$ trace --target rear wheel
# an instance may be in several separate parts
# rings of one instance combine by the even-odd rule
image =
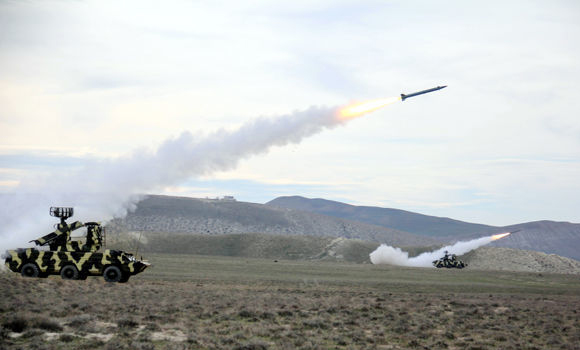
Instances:
[[[39,277],[40,275],[40,271],[37,265],[33,263],[27,263],[21,267],[21,275],[25,277]]]
[[[103,275],[105,281],[110,282],[121,282],[123,275],[119,267],[115,266],[109,266],[104,270]]]
[[[62,279],[69,280],[78,280],[79,278],[79,272],[77,268],[75,266],[71,265],[66,265],[61,269],[60,274]]]

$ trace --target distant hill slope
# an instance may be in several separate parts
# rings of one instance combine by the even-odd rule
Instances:
[[[580,260],[580,225],[566,222],[542,221],[525,223],[503,227],[498,227],[464,222],[450,219],[424,215],[400,210],[376,207],[356,206],[338,202],[321,199],[312,199],[296,196],[290,197],[279,197],[267,203],[268,206],[308,211],[335,217],[358,221],[437,238],[447,241],[467,240],[489,234],[512,231],[518,229],[523,230],[493,243],[493,246],[540,251],[549,254],[557,254],[562,256]]]
[[[580,261],[575,260],[553,254],[547,254],[540,252],[525,250],[506,248],[501,248],[486,246],[475,250],[462,256],[461,259],[468,263],[468,268],[482,270],[501,270],[510,271],[533,272],[559,273],[568,274],[580,274]]]
[[[147,232],[141,235],[134,232],[131,236],[123,235],[121,240],[112,242],[116,247],[131,251],[139,245],[139,252],[146,257],[148,253],[188,254],[203,255],[243,257],[288,260],[328,260],[370,264],[369,254],[377,248],[379,244],[374,242],[342,238],[287,235],[274,235],[250,233],[242,234],[209,235]],[[468,269],[481,270],[496,270],[576,274],[580,274],[580,261],[545,253],[507,248],[500,248],[485,246],[460,257],[469,264]],[[411,256],[433,249],[432,247],[421,247],[410,250]],[[141,240],[139,244],[135,241],[140,236]]]
[[[544,221],[531,222],[509,226],[504,228],[505,231],[512,231],[521,228],[521,232],[515,233],[493,243],[492,246],[513,248],[539,251],[550,254],[557,254],[562,256],[580,260],[580,224],[575,224],[566,222]]]
[[[352,239],[329,237],[319,237],[303,235],[277,235],[256,233],[238,234],[210,235],[148,232],[141,236],[140,250],[143,254],[154,253],[187,254],[219,256],[247,257],[273,259],[292,260],[331,260],[346,261],[358,263],[368,263],[370,254],[380,243]],[[137,247],[136,235],[132,235],[132,242],[127,242],[126,248]]]
[[[218,234],[241,233],[263,233],[285,235],[307,235],[352,238],[391,244],[399,246],[428,245],[438,243],[435,239],[379,226],[332,217],[315,213],[279,208],[262,204],[165,196],[152,195],[139,202],[135,211],[129,214],[123,219],[117,219],[110,224],[111,228],[119,227],[121,231],[172,232],[203,234],[213,235]]]
[[[334,201],[322,199],[310,199],[298,196],[288,196],[284,197],[279,197],[267,203],[265,205],[276,207],[307,211],[340,218],[372,224],[426,236],[451,238],[455,236],[461,237],[468,233],[480,232],[479,233],[497,232],[499,228],[491,226],[469,223],[448,218],[431,216],[395,209],[365,206],[356,206]]]

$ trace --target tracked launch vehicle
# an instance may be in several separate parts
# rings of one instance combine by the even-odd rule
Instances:
[[[6,252],[5,264],[11,271],[19,273],[25,277],[38,277],[43,278],[49,275],[60,275],[63,279],[76,280],[85,279],[89,276],[103,276],[106,282],[127,282],[131,276],[144,271],[150,264],[145,261],[136,259],[132,254],[123,251],[107,249],[100,251],[104,236],[103,228],[98,222],[87,222],[83,224],[79,220],[69,225],[65,220],[73,216],[74,210],[69,207],[50,207],[50,216],[60,218],[60,223],[56,225],[56,230],[33,241],[41,249],[31,248],[20,248]],[[86,238],[84,244],[78,241],[71,240],[71,232],[82,227],[86,227]]]
[[[434,266],[438,268],[456,268],[461,269],[467,267],[467,264],[457,258],[455,254],[450,254],[449,255],[447,251],[445,251],[445,255],[441,258],[433,261],[433,266]]]

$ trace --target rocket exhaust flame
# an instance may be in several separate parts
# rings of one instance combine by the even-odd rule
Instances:
[[[511,232],[507,232],[507,233],[498,234],[491,236],[491,240],[494,241],[502,238],[507,236],[511,234]]]
[[[373,112],[386,106],[392,104],[396,102],[401,101],[401,97],[391,97],[389,98],[377,99],[356,103],[351,104],[344,107],[340,109],[339,114],[339,118],[345,120],[354,118]]]

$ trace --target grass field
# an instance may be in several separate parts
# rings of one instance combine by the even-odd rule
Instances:
[[[580,275],[567,275],[461,270],[422,269],[311,261],[279,261],[259,259],[157,254],[147,256],[154,266],[142,274],[134,277],[126,284],[107,284],[100,278],[90,278],[85,281],[64,281],[56,277],[45,279],[25,279],[14,273],[0,273],[0,349],[474,349],[580,349]]]

